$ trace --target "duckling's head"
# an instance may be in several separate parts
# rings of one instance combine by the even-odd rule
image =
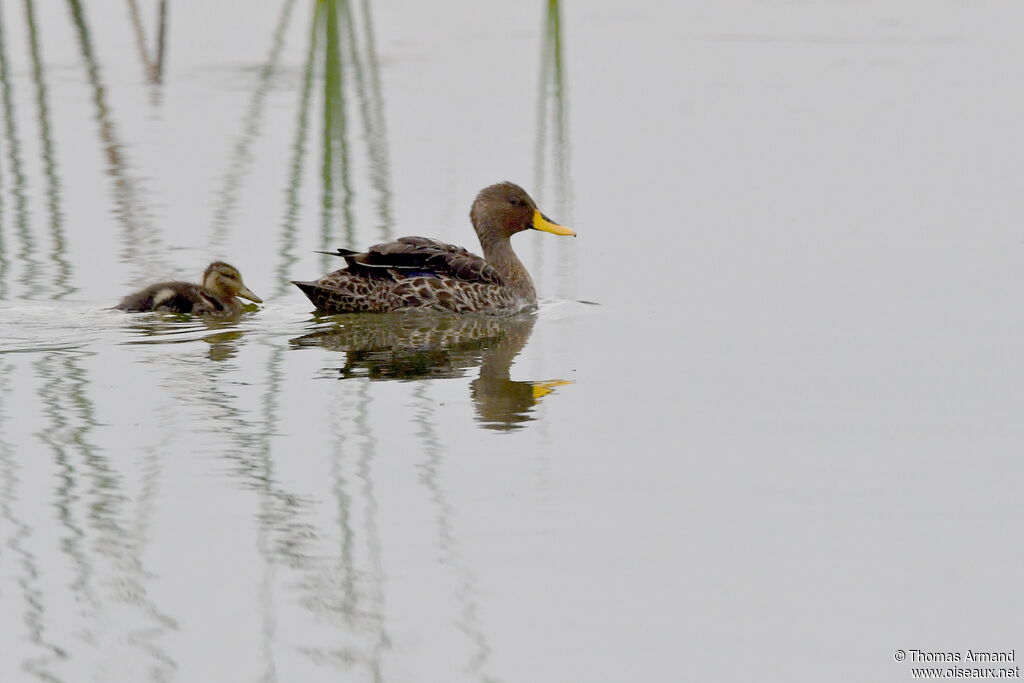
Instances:
[[[471,220],[482,242],[488,237],[507,238],[516,233],[528,229],[534,229],[565,236],[576,236],[575,232],[568,228],[558,224],[542,214],[533,199],[518,185],[507,181],[492,185],[481,190],[473,203],[470,214]]]
[[[239,296],[257,303],[263,303],[261,299],[245,286],[240,273],[237,269],[227,263],[218,261],[210,264],[203,275],[203,287],[210,292],[219,297],[229,299]]]

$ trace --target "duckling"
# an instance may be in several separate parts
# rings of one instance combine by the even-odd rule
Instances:
[[[536,306],[537,297],[531,277],[512,249],[509,238],[520,231],[534,229],[564,236],[576,236],[574,231],[553,221],[543,214],[524,189],[510,182],[503,182],[484,188],[477,196],[471,208],[470,217],[483,251],[482,258],[460,247],[429,238],[412,236],[372,246],[363,253],[342,248],[330,254],[344,258],[348,266],[313,281],[293,281],[320,311],[327,313],[366,312],[384,312],[413,309],[430,309],[460,313],[481,313],[495,315],[508,315]]]
[[[136,312],[147,311],[160,311],[201,315],[234,316],[241,312],[242,304],[236,297],[240,296],[257,303],[263,303],[261,299],[246,287],[238,270],[229,264],[218,261],[210,264],[204,273],[201,285],[184,282],[167,282],[154,284],[140,291],[127,296],[115,308],[121,310]]]

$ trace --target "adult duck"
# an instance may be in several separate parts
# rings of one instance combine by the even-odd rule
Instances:
[[[261,299],[246,287],[238,270],[229,264],[218,261],[210,264],[204,273],[201,285],[184,282],[166,282],[154,284],[126,297],[114,308],[131,312],[160,311],[201,315],[232,316],[239,314],[243,305],[237,297],[242,297],[261,304]]]
[[[483,189],[472,204],[470,218],[483,250],[482,258],[460,247],[424,237],[402,237],[395,241],[375,245],[363,252],[340,249],[335,252],[323,252],[344,257],[347,267],[328,274],[315,281],[293,281],[320,311],[325,313],[386,312],[408,309],[431,309],[458,313],[511,314],[536,305],[536,293],[531,277],[512,249],[510,237],[528,228],[565,236],[575,236],[575,232],[554,222],[541,213],[533,199],[520,186],[504,181]]]

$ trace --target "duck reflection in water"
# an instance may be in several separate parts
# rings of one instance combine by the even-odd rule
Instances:
[[[514,381],[510,379],[511,363],[528,341],[535,322],[535,314],[526,314],[505,318],[486,316],[459,316],[430,312],[406,312],[367,316],[354,314],[333,316],[337,326],[292,339],[294,346],[318,346],[345,354],[344,364],[339,370],[341,379],[362,377],[374,380],[413,380],[463,377],[468,369],[480,367],[480,375],[469,384],[478,420],[485,428],[500,430],[516,429],[535,418],[531,414],[540,401],[557,387],[572,383],[565,380],[535,381]]]

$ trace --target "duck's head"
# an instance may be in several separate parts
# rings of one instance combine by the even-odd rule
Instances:
[[[261,299],[245,286],[240,273],[236,268],[224,262],[217,261],[210,264],[203,275],[203,287],[215,295],[228,299],[238,296],[259,303],[263,303]]]
[[[576,236],[574,231],[553,221],[542,213],[527,192],[517,185],[507,181],[492,185],[481,190],[473,203],[470,214],[471,220],[482,242],[488,237],[507,238],[516,233],[528,229],[534,229],[565,236]]]

